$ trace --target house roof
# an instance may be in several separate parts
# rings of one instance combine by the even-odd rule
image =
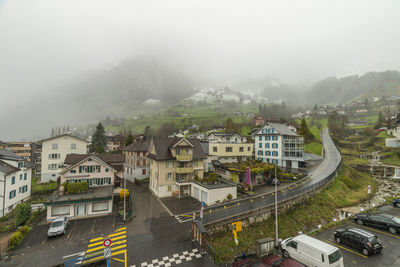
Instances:
[[[68,134],[64,134],[56,136],[41,140],[41,142],[47,141],[61,137],[66,136],[67,136],[83,141],[87,143],[90,143],[87,140],[77,137],[67,133]]]
[[[92,155],[96,157],[108,164],[120,163],[124,163],[125,161],[125,156],[121,153],[111,153],[109,154],[94,154]],[[64,164],[75,164],[87,158],[93,154],[68,154],[65,159]]]
[[[0,161],[0,172],[2,172],[6,174],[8,174],[14,172],[21,170],[20,169],[9,164],[1,160]]]
[[[75,163],[70,165],[65,169],[61,171],[61,175],[62,174],[75,167],[86,161],[86,159],[91,158],[101,164],[108,167],[112,170],[116,172],[117,172],[117,170],[108,163],[98,157],[100,155],[91,155],[85,154],[83,155],[87,155],[87,156],[83,158],[79,161]]]
[[[147,140],[134,142],[133,143],[127,146],[122,150],[126,151],[141,152],[147,152],[149,148],[150,144],[150,139],[145,139]]]
[[[231,133],[227,132],[212,132],[214,133],[210,133],[209,136],[211,135],[220,136],[231,136],[235,135],[235,134],[240,136],[240,134],[236,132],[229,132]]]
[[[276,130],[279,134],[283,135],[298,136],[300,136],[299,135],[295,133],[287,126],[283,124],[267,122],[267,127],[268,125]],[[261,131],[260,129],[259,133]]]
[[[207,142],[203,142],[199,143],[201,144],[203,151],[207,156],[209,153],[209,143]]]
[[[49,201],[45,203],[46,206],[66,204],[86,202],[95,201],[108,200],[112,200],[113,191],[113,187],[111,184],[106,186],[90,187],[87,192],[82,193],[65,195],[56,193],[50,196]]]
[[[153,137],[152,139],[152,143],[153,143],[156,151],[156,155],[150,153],[148,157],[151,158],[158,160],[173,160],[174,158],[172,155],[171,151],[171,147],[176,144],[183,139],[185,139],[193,145],[193,159],[204,159],[206,158],[206,154],[205,154],[199,141],[197,138],[181,138],[173,137],[175,138],[163,137]]]

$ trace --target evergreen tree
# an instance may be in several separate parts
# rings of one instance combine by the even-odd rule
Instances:
[[[151,137],[152,135],[152,131],[151,126],[147,125],[145,128],[144,132],[144,136],[147,137]]]
[[[314,140],[315,138],[314,136],[309,129],[306,121],[304,117],[303,116],[299,130],[299,135],[303,136],[305,140],[306,143],[308,143]]]
[[[93,135],[92,136],[92,143],[90,146],[90,152],[100,153],[104,153],[106,151],[107,141],[105,134],[105,130],[101,122],[96,126],[96,129]]]
[[[132,134],[130,133],[127,138],[126,142],[126,146],[127,146],[133,143],[134,142],[134,138]]]
[[[379,111],[378,115],[378,119],[376,125],[375,124],[375,129],[378,129],[384,126],[385,120],[385,119],[381,111]]]
[[[228,132],[237,132],[238,130],[238,126],[233,122],[232,118],[228,118],[226,121],[225,127],[225,131]]]
[[[318,106],[319,105],[315,104],[313,110],[313,111],[317,111],[318,110]]]

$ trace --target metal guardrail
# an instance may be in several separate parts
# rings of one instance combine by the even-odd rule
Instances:
[[[212,212],[212,208],[205,210],[203,217],[203,225],[207,225],[231,219],[240,217],[244,218],[249,216],[261,213],[273,208],[275,201],[273,195],[270,193],[254,197],[238,200],[227,207],[222,204],[217,207],[213,207],[213,209],[218,209],[218,212]],[[320,188],[332,180],[336,175],[341,165],[342,161],[341,152],[335,143],[331,140],[340,155],[340,161],[333,171],[326,177],[316,183],[302,189],[291,188],[290,194],[284,192],[278,195],[278,206],[284,204],[291,200],[303,198],[312,192]],[[310,177],[306,177],[299,181],[284,188],[292,187],[297,184]],[[281,189],[278,191],[282,191],[282,187]],[[224,206],[222,209],[221,206]]]

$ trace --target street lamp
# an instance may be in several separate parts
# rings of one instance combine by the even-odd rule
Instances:
[[[278,245],[278,205],[277,188],[277,169],[275,164],[274,162],[275,176],[275,241],[277,247]]]
[[[125,223],[126,219],[126,178],[124,174],[124,215],[123,220]]]

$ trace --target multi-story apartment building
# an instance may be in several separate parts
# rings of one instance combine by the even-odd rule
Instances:
[[[255,158],[264,162],[274,164],[281,167],[295,168],[299,168],[300,163],[303,162],[304,146],[304,138],[301,136],[295,133],[286,125],[275,123],[267,123],[264,127],[259,130],[255,137]]]
[[[209,140],[208,155],[213,159],[218,160],[222,163],[227,163],[245,161],[253,158],[254,143],[247,142],[247,138],[236,133],[213,133],[209,135]]]
[[[16,155],[21,157],[31,162],[33,162],[35,149],[35,143],[29,142],[8,142],[7,149],[12,150]]]
[[[213,132],[209,134],[207,140],[211,143],[245,143],[247,142],[247,138],[237,133],[216,132],[215,132]]]
[[[124,174],[124,178],[128,179],[129,181],[133,182],[137,179],[141,180],[145,178],[149,177],[149,164],[150,166],[149,160],[147,157],[147,153],[149,149],[150,139],[143,140],[137,141],[127,146],[123,150],[123,154],[125,155]]]
[[[203,179],[204,165],[204,161],[206,156],[198,139],[183,138],[153,137],[150,142],[148,154],[148,158],[150,159],[150,188],[153,193],[159,197],[164,197],[176,195],[191,195],[192,186],[192,182],[196,175],[199,179]]]
[[[59,216],[76,217],[81,217],[107,215],[112,213],[113,188],[117,176],[118,170],[111,165],[120,160],[120,155],[116,154],[102,154],[98,155],[82,154],[70,154],[66,156],[65,163],[60,174],[60,180],[61,184],[68,183],[87,182],[89,187],[88,191],[81,193],[72,193],[64,194],[68,190],[62,186],[58,194],[52,195],[46,204],[47,208],[47,220],[51,220]]]
[[[109,152],[120,151],[123,149],[124,145],[124,138],[122,135],[118,134],[108,134],[107,136],[106,134],[107,142],[107,151]]]
[[[3,216],[13,209],[18,204],[30,197],[31,193],[31,180],[33,164],[23,158],[16,155],[13,151],[9,150],[0,150],[0,216]]]
[[[42,140],[41,172],[41,182],[47,182],[51,180],[56,180],[59,176],[63,163],[67,154],[83,154],[87,153],[87,148],[89,143],[87,141],[69,134],[62,134],[64,135],[57,136]]]

